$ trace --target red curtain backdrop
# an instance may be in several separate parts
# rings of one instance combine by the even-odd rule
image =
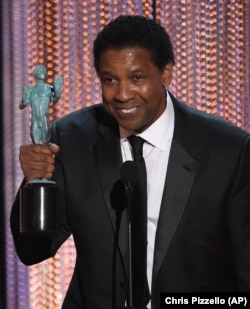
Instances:
[[[51,83],[55,76],[62,76],[64,80],[64,89],[62,98],[50,111],[51,121],[80,108],[101,102],[100,86],[92,65],[92,43],[97,33],[108,21],[121,14],[138,14],[154,18],[163,24],[170,35],[175,49],[176,59],[173,81],[170,89],[178,98],[200,110],[220,116],[250,132],[250,0],[157,0],[153,1],[121,0],[110,1],[104,0],[9,0],[2,3],[2,26],[3,44],[2,48],[3,66],[3,91],[4,175],[5,245],[6,249],[5,256],[6,271],[7,309],[55,309],[60,308],[71,277],[75,259],[75,250],[72,237],[63,245],[55,257],[34,266],[26,267],[18,260],[14,248],[9,226],[9,217],[11,206],[23,176],[20,167],[18,157],[20,144],[30,143],[29,130],[29,109],[19,110],[18,106],[22,97],[22,86],[34,83],[32,72],[36,65],[45,64],[48,69],[47,83]]]

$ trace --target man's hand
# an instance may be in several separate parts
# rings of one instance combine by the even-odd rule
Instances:
[[[51,179],[53,175],[53,172],[55,168],[55,154],[59,152],[59,147],[55,144],[51,144],[47,147],[39,144],[33,144],[29,145],[22,145],[20,148],[20,153],[19,158],[21,165],[26,181],[29,181],[33,179],[37,179],[42,178]]]

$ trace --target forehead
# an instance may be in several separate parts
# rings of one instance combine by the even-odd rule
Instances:
[[[111,48],[103,52],[100,59],[100,72],[103,69],[107,67],[133,67],[135,66],[146,67],[154,65],[152,60],[152,56],[150,51],[146,49],[137,47],[125,47],[127,48],[117,49],[111,49]]]

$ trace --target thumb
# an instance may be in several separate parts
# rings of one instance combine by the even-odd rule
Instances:
[[[50,143],[49,145],[49,149],[55,154],[59,152],[60,148],[59,146],[53,143]]]

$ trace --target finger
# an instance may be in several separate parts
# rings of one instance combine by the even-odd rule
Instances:
[[[20,160],[24,160],[49,162],[52,163],[54,159],[55,156],[53,151],[47,147],[46,147],[42,145],[22,145],[20,148]],[[56,152],[57,150],[58,145],[57,147],[54,147]]]
[[[23,154],[37,154],[41,153],[44,154],[51,155],[51,150],[47,147],[43,145],[37,144],[31,144],[29,145],[22,145],[20,148],[20,152]]]
[[[32,179],[38,178],[45,178],[49,179],[52,178],[55,167],[54,164],[50,164],[41,162],[32,162],[32,164],[26,162],[22,162],[24,163],[21,163],[22,170],[25,177],[28,181]]]

